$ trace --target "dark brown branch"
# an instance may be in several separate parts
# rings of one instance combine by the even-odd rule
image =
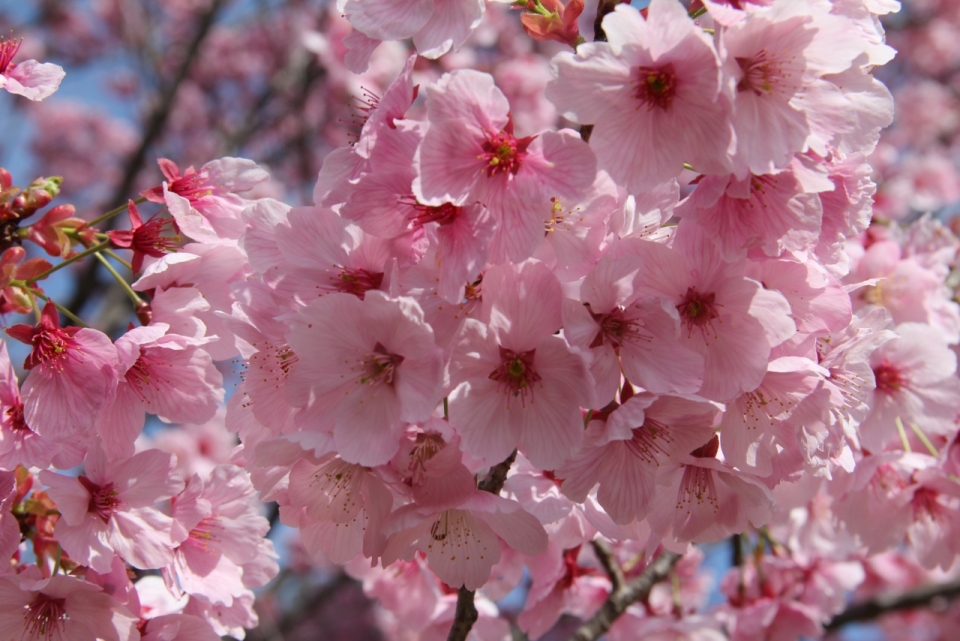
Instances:
[[[598,559],[611,580],[614,592],[622,590],[626,583],[624,575],[621,567],[608,543],[599,539],[594,539],[591,544]]]
[[[608,631],[616,619],[622,615],[631,604],[647,598],[653,586],[666,578],[682,555],[665,550],[637,577],[628,583],[622,589],[612,591],[600,609],[592,618],[579,628],[569,641],[595,641]]]
[[[474,592],[461,586],[458,591],[458,595],[454,621],[446,641],[465,641],[478,618],[478,614],[474,602]],[[516,449],[505,460],[490,469],[486,477],[478,484],[478,489],[494,494],[499,495],[505,482],[508,473],[517,455]]]
[[[517,453],[516,449],[505,460],[490,469],[486,477],[478,486],[480,490],[499,495],[505,482],[509,470],[515,460]]]
[[[923,607],[938,599],[952,600],[960,596],[960,579],[946,583],[925,585],[908,591],[897,593],[880,595],[864,602],[851,605],[844,611],[837,615],[825,626],[825,630],[834,630],[852,622],[865,621],[875,619],[885,614],[897,611]]]

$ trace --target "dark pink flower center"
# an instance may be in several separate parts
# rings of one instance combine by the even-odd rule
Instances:
[[[501,363],[488,377],[499,383],[500,389],[513,396],[521,398],[521,404],[525,406],[527,397],[533,393],[532,385],[542,380],[533,367],[535,349],[518,353],[499,347]]]
[[[669,111],[676,93],[677,85],[676,78],[672,64],[668,64],[658,68],[642,67],[637,68],[637,86],[635,96],[640,102],[642,106],[646,106],[649,111],[656,107],[664,111]]]
[[[12,62],[22,43],[22,39],[17,40],[0,37],[0,74],[4,74],[9,71],[15,66]]]
[[[49,365],[59,373],[63,371],[67,358],[73,357],[77,358],[76,351],[80,348],[72,336],[75,332],[64,328],[57,327],[40,329],[30,338],[34,348],[24,363],[27,370],[40,365]]]
[[[677,309],[682,320],[687,324],[688,330],[692,332],[694,327],[702,330],[706,327],[711,326],[712,321],[718,317],[715,300],[716,296],[713,292],[705,294],[701,293],[694,287],[689,287]]]
[[[24,629],[32,639],[61,639],[63,635],[63,625],[68,617],[66,611],[64,598],[54,598],[39,592],[32,603],[24,608]]]
[[[773,95],[776,90],[795,90],[792,84],[799,80],[791,77],[790,71],[783,68],[782,61],[766,50],[762,50],[751,58],[735,58],[743,74],[737,88],[738,92],[750,91],[758,96]]]
[[[899,390],[906,382],[900,370],[886,359],[873,369],[876,382],[876,389],[881,392],[887,394],[891,394]]]
[[[90,495],[90,499],[88,505],[88,513],[95,513],[104,523],[108,523],[111,517],[120,503],[117,492],[113,483],[109,483],[103,486],[97,485],[84,475],[80,475],[78,479],[82,486],[87,490]]]
[[[527,148],[534,138],[534,136],[518,139],[508,129],[512,130],[512,126],[497,133],[488,133],[486,139],[482,145],[483,152],[479,157],[487,163],[485,170],[488,176],[510,173],[516,175],[522,166],[527,153]]]
[[[457,206],[450,203],[445,203],[439,206],[428,206],[417,203],[414,208],[417,212],[413,219],[416,224],[420,226],[435,222],[441,225],[445,225],[453,223],[462,212],[462,207]]]
[[[23,411],[23,405],[21,401],[16,401],[13,406],[7,409],[5,413],[11,429],[15,431],[31,431],[25,421]]]
[[[935,520],[943,514],[943,507],[938,500],[939,493],[929,488],[921,487],[914,492],[912,503],[914,518],[925,516]]]
[[[187,173],[177,178],[168,184],[168,191],[175,193],[185,198],[194,204],[205,197],[218,193],[219,189],[210,182],[209,177],[206,172],[199,172],[188,170]]]
[[[599,326],[599,330],[590,346],[592,348],[599,347],[607,341],[617,350],[626,341],[636,342],[645,340],[649,341],[652,337],[643,331],[644,323],[641,319],[627,317],[623,309],[619,307],[605,314],[597,314],[590,311],[591,316]]]
[[[333,288],[337,291],[353,294],[362,300],[367,291],[378,289],[382,282],[384,275],[382,272],[373,272],[363,269],[342,268],[340,274],[335,278]]]
[[[220,521],[216,516],[203,518],[190,532],[187,540],[180,546],[187,545],[196,548],[206,553],[211,553],[211,543],[219,543],[220,539],[217,530],[223,530],[223,526]]]
[[[134,364],[125,374],[125,380],[137,393],[141,400],[147,403],[144,393],[144,386],[156,387],[156,383],[151,381],[151,377],[162,371],[158,366],[163,364],[161,360],[145,352],[141,351],[139,358]]]
[[[397,367],[405,360],[403,356],[389,353],[381,343],[376,342],[373,353],[367,356],[364,362],[364,373],[358,381],[362,384],[376,384],[381,383],[392,385],[394,381]]]

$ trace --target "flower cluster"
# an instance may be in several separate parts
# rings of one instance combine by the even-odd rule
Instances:
[[[0,171],[1,311],[36,313],[36,323],[10,325],[7,335],[29,346],[22,385],[0,349],[0,554],[0,616],[27,638],[211,639],[256,625],[253,593],[279,571],[257,500],[277,502],[279,522],[296,530],[310,560],[344,565],[382,605],[385,630],[431,639],[449,629],[465,591],[476,591],[476,638],[509,638],[510,627],[495,603],[530,575],[528,599],[515,624],[533,639],[547,633],[564,613],[589,620],[620,584],[675,552],[670,585],[659,585],[614,623],[608,638],[783,639],[820,636],[854,589],[869,592],[886,556],[899,549],[917,571],[951,571],[960,552],[960,387],[955,349],[960,342],[960,308],[951,289],[960,240],[929,215],[906,227],[873,220],[870,155],[892,117],[893,98],[871,71],[893,58],[877,19],[892,3],[867,0],[741,2],[653,0],[643,12],[621,4],[601,18],[605,40],[586,42],[575,25],[584,4],[526,2],[523,26],[532,37],[572,46],[552,56],[545,96],[572,128],[530,127],[492,75],[468,67],[422,78],[416,53],[384,92],[365,103],[358,140],[327,155],[308,207],[258,195],[269,174],[253,161],[227,157],[187,170],[161,158],[164,181],[124,207],[131,228],[105,231],[61,204],[30,221],[59,194],[59,179],[39,179],[21,191]],[[379,41],[412,38],[419,55],[432,59],[460,47],[483,17],[483,2],[348,0],[338,5],[355,29],[343,41],[361,68]],[[116,251],[131,251],[129,292],[140,324],[115,339],[78,323],[68,327],[38,284],[63,266],[94,254],[112,270]],[[169,424],[224,425],[240,442],[205,456],[142,434],[149,415]],[[727,603],[707,612],[699,543],[735,539],[740,559],[721,584]],[[218,361],[243,362],[243,382],[228,395]],[[31,242],[62,262],[27,257],[22,244]],[[126,568],[160,571],[132,582]],[[145,201],[159,210],[146,219],[139,211]],[[37,563],[24,562],[28,540]]]

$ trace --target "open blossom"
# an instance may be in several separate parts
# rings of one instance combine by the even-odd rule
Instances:
[[[516,446],[536,465],[551,469],[559,465],[576,449],[584,435],[580,408],[592,406],[589,376],[581,356],[573,352],[564,340],[554,334],[561,324],[561,290],[555,276],[541,263],[528,261],[519,265],[505,265],[488,270],[484,276],[481,321],[467,319],[451,360],[450,373],[453,390],[449,397],[450,422],[461,434],[465,451],[491,464],[502,461]]]
[[[100,412],[113,397],[117,381],[117,350],[107,336],[93,329],[72,327],[60,328],[58,310],[51,301],[44,306],[38,326],[16,325],[6,330],[9,335],[34,347],[24,363],[30,372],[22,387],[24,407],[23,414],[27,424],[39,434],[55,440],[84,439],[90,435]]]
[[[105,408],[97,429],[107,453],[111,456],[131,456],[134,451],[133,443],[143,427],[146,413],[155,414],[167,421],[199,424],[213,418],[219,402],[223,401],[222,376],[214,366],[208,353],[199,348],[207,341],[170,334],[166,324],[158,323],[147,327],[133,328],[116,341],[116,346],[121,364],[120,371],[121,375],[113,402]]]
[[[173,473],[174,460],[171,455],[154,449],[141,452],[128,459],[109,461],[98,443],[88,453],[83,474],[75,478],[45,470],[40,473],[40,480],[49,487],[48,492],[62,514],[55,531],[56,538],[72,559],[101,573],[109,573],[115,553],[136,568],[160,568],[172,562],[171,519],[153,506],[156,502],[173,497],[183,489],[183,480]]]
[[[60,66],[50,63],[40,63],[35,60],[29,60],[17,63],[12,62],[20,48],[22,40],[8,39],[0,37],[0,87],[11,93],[23,96],[31,100],[38,101],[48,97],[56,91],[65,75],[64,71]]]
[[[681,4],[673,0],[652,0],[646,20],[631,6],[619,6],[602,19],[609,43],[583,43],[575,53],[561,52],[552,61],[557,78],[548,85],[547,94],[564,116],[578,123],[595,125],[589,143],[596,152],[600,166],[632,193],[651,188],[678,175],[686,161],[705,174],[729,174],[731,152],[735,143],[730,118],[729,100],[721,92],[720,61],[712,42],[690,18]]]
[[[255,572],[245,572],[245,566],[263,562],[273,566],[271,574],[276,574],[277,568],[272,559],[272,544],[263,538],[269,529],[269,522],[258,514],[254,491],[247,472],[237,466],[217,466],[204,480],[198,475],[191,476],[183,493],[174,498],[172,514],[174,521],[171,537],[176,545],[172,564],[163,569],[164,577],[175,592],[203,595],[212,602],[231,605],[234,598],[242,597],[245,588],[260,587]]]
[[[415,158],[417,175],[412,190],[422,204],[439,207],[447,202],[460,206],[477,200],[486,206],[499,224],[490,253],[498,260],[520,261],[530,256],[543,237],[543,218],[536,205],[544,205],[554,196],[576,199],[584,195],[595,180],[596,167],[592,149],[573,131],[547,132],[519,138],[515,135],[507,99],[495,85],[492,76],[471,70],[458,70],[443,77],[426,91],[429,126]]]
[[[316,300],[306,307],[293,322],[289,337],[290,345],[299,358],[292,368],[287,386],[287,399],[296,407],[303,408],[296,420],[303,429],[332,433],[337,449],[347,461],[364,465],[378,465],[387,462],[397,451],[404,423],[426,421],[440,400],[443,368],[441,349],[435,345],[432,329],[425,323],[419,305],[411,298],[390,299],[381,292],[368,291],[362,301],[352,294],[333,293]]]
[[[48,641],[54,639],[65,641],[85,641],[91,639],[102,639],[106,641],[133,641],[139,638],[135,625],[136,621],[122,606],[97,586],[72,576],[57,574],[43,579],[35,567],[17,576],[0,577],[0,626],[8,638],[26,641]]]

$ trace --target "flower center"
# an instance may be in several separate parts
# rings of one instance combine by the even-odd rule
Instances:
[[[337,291],[354,294],[363,301],[366,292],[380,288],[384,275],[382,272],[373,272],[363,269],[342,268],[340,274],[334,280],[333,288]]]
[[[104,523],[108,523],[111,517],[120,503],[117,492],[113,483],[109,483],[104,486],[100,486],[92,482],[85,475],[81,475],[77,478],[81,484],[87,490],[90,495],[90,499],[88,505],[88,512],[96,514]]]
[[[656,464],[658,456],[667,454],[665,446],[673,442],[669,427],[653,419],[646,418],[642,426],[632,431],[632,438],[624,442],[628,451],[642,461],[649,464]]]
[[[377,342],[374,347],[373,354],[368,355],[364,362],[364,375],[358,380],[362,384],[373,384],[384,383],[388,385],[393,385],[396,369],[404,360],[403,356],[389,353],[381,343]]]
[[[415,444],[410,453],[408,468],[411,474],[410,484],[414,485],[418,485],[422,483],[425,471],[425,463],[431,459],[443,449],[445,445],[443,438],[438,434],[432,434],[422,433],[417,435]]]
[[[17,400],[14,405],[6,410],[5,413],[11,429],[15,431],[24,432],[32,431],[25,422],[23,411],[23,403]]]
[[[676,78],[672,64],[668,64],[658,68],[643,67],[637,68],[637,86],[635,96],[649,111],[656,107],[664,111],[669,111],[676,93]]]
[[[712,505],[714,510],[718,510],[718,495],[715,484],[712,470],[694,465],[686,465],[681,481],[678,496],[678,508],[691,508],[694,502],[699,506],[706,502]],[[714,458],[719,450],[719,438],[715,435],[705,445],[691,452],[691,456],[698,458]]]
[[[605,314],[597,314],[590,311],[591,316],[599,326],[599,330],[590,347],[595,348],[603,345],[605,340],[610,342],[616,352],[624,342],[650,341],[652,337],[643,331],[645,324],[640,318],[627,318],[624,309],[618,307]]]
[[[0,36],[0,74],[4,74],[14,67],[12,61],[19,50],[22,43],[22,39],[18,40],[10,39],[8,40]]]
[[[905,378],[897,367],[885,359],[873,370],[876,381],[876,389],[881,392],[887,394],[891,394],[899,390],[906,382]]]
[[[483,153],[478,157],[487,163],[485,170],[489,177],[503,173],[517,174],[523,164],[527,152],[527,148],[535,137],[529,137],[518,139],[509,130],[513,127],[509,127],[497,133],[488,132],[486,140],[482,145]]]
[[[30,638],[60,639],[63,633],[62,624],[68,617],[65,610],[65,598],[53,598],[39,592],[33,602],[24,608],[24,628]]]
[[[450,203],[445,203],[439,206],[428,206],[417,203],[413,208],[419,213],[412,218],[416,224],[420,226],[435,222],[441,225],[445,225],[453,223],[462,212],[462,207],[457,206]]]
[[[715,293],[703,294],[697,291],[696,287],[689,287],[677,309],[682,319],[687,325],[688,331],[692,332],[695,327],[703,331],[705,327],[712,327],[712,321],[719,316],[715,303]]]
[[[528,394],[532,397],[533,390],[531,385],[540,381],[541,377],[533,370],[533,364],[535,349],[519,353],[500,347],[501,364],[489,375],[490,379],[498,382],[501,390],[521,399],[521,405],[525,407]]]
[[[73,333],[64,328],[56,327],[55,328],[43,329],[35,332],[31,340],[34,349],[25,361],[25,369],[31,369],[39,365],[49,365],[59,373],[63,371],[67,357],[75,356],[70,350],[76,350],[80,347],[72,337]]]

